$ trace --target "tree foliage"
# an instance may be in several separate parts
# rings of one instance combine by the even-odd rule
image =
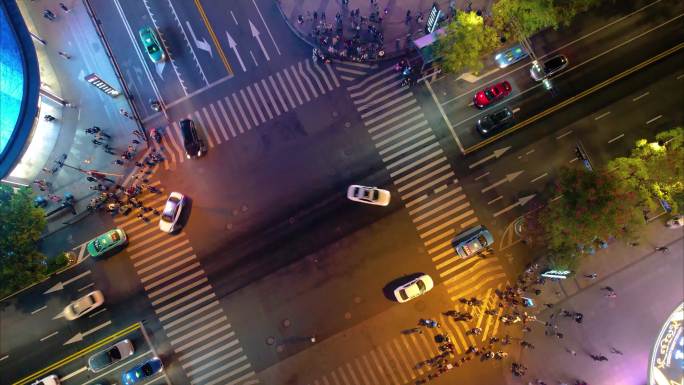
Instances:
[[[474,71],[480,70],[483,66],[481,59],[483,55],[491,52],[497,47],[498,43],[497,33],[492,27],[485,25],[482,17],[473,12],[468,12],[458,11],[453,21],[445,29],[445,34],[439,37],[436,46],[436,56],[442,57],[443,67],[446,72],[456,72],[465,70]]]
[[[579,14],[584,12],[593,7],[594,7],[606,0],[553,0],[553,6],[556,17],[558,23],[564,25],[569,25],[572,20]]]
[[[555,9],[553,0],[500,0],[492,5],[492,13],[495,28],[508,39],[519,41],[523,40],[543,29],[551,27],[556,28],[560,25],[560,21]]]
[[[35,207],[31,190],[26,188],[16,190],[6,185],[0,185],[0,298],[44,276],[46,270],[44,262],[46,257],[38,251],[37,243],[46,225],[45,213],[43,209]]]

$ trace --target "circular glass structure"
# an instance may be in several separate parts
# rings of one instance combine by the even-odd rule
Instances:
[[[3,111],[0,115],[0,154],[3,153],[12,136],[18,121],[25,89],[24,80],[24,71],[23,60],[15,34],[8,21],[9,17],[4,11],[4,7],[0,7],[0,111]]]
[[[681,303],[671,314],[666,322],[662,327],[652,351],[649,366],[649,385],[679,385],[684,384],[684,337],[682,334],[682,323],[684,320],[684,303]]]

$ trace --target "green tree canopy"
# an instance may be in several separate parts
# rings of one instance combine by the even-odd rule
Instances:
[[[32,191],[28,188],[23,188],[15,191],[7,185],[0,185],[0,298],[44,276],[45,272],[45,256],[38,251],[37,243],[46,225],[45,213],[43,209],[35,207],[32,197]]]
[[[484,54],[492,52],[499,44],[496,31],[492,27],[485,25],[482,17],[473,12],[467,12],[457,11],[454,21],[449,24],[445,30],[445,34],[438,39],[436,47],[436,56],[442,57],[443,67],[446,72],[457,72],[466,70],[477,71],[484,67],[481,59]]]
[[[507,38],[517,41],[521,41],[541,30],[549,27],[558,28],[560,21],[555,9],[553,0],[499,0],[493,4],[492,11],[494,26]]]
[[[564,25],[569,25],[576,15],[585,11],[603,2],[605,0],[553,0],[553,5],[558,23]]]

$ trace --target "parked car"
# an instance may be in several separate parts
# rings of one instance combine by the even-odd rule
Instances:
[[[189,160],[192,157],[198,157],[202,155],[203,142],[200,140],[193,120],[189,119],[185,119],[180,122],[181,133],[183,137],[184,143],[184,147],[186,152],[186,156]]]
[[[476,129],[481,135],[486,137],[511,126],[515,123],[515,118],[512,111],[507,107],[503,107],[479,119],[476,124]]]
[[[358,185],[349,185],[347,192],[347,198],[353,201],[374,205],[387,206],[390,201],[390,191],[385,190],[374,187],[369,187]]]
[[[163,365],[161,361],[158,357],[153,357],[147,361],[126,371],[123,372],[122,377],[122,383],[125,385],[131,385],[139,383],[149,378],[154,376],[163,370]]]
[[[34,385],[60,385],[60,381],[57,375],[52,374],[37,381],[31,384]]]
[[[486,227],[482,225],[478,225],[463,232],[457,235],[452,242],[458,255],[464,259],[484,252],[487,248],[491,247],[494,242],[492,235]]]
[[[169,196],[162,212],[160,215],[159,228],[165,232],[170,233],[176,230],[178,225],[177,223],[183,208],[185,201],[184,195],[178,192],[172,192]]]
[[[398,302],[403,303],[411,300],[431,290],[434,286],[433,281],[429,275],[424,274],[419,277],[414,279],[407,283],[398,287],[394,291],[394,295]]]
[[[144,27],[139,30],[139,37],[142,43],[144,48],[152,62],[157,63],[165,60],[165,54],[161,44],[155,32],[152,28],[148,27]]]
[[[501,100],[510,94],[513,89],[508,81],[504,81],[488,87],[476,93],[473,99],[473,102],[476,107],[481,109],[486,107]]]
[[[500,68],[505,68],[510,65],[515,63],[529,56],[526,50],[522,46],[521,44],[516,44],[501,52],[495,55],[495,60]]]
[[[106,349],[92,355],[88,360],[88,367],[90,371],[97,373],[118,362],[125,359],[134,354],[134,347],[130,340],[126,339],[121,341],[120,341]]]
[[[64,309],[63,314],[67,320],[74,320],[92,311],[104,303],[104,296],[100,290],[96,290],[88,294],[71,303]]]
[[[126,233],[121,229],[115,228],[95,238],[88,242],[86,249],[91,256],[95,258],[106,255],[118,248],[122,248],[126,245],[128,241]]]
[[[533,79],[537,81],[541,81],[546,78],[550,77],[566,68],[568,64],[568,60],[566,56],[562,55],[557,55],[553,57],[548,59],[541,64],[533,64],[530,70],[530,74]]]

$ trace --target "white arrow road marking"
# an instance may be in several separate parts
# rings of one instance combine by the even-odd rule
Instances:
[[[479,165],[492,159],[497,159],[511,148],[511,146],[507,146],[509,147],[501,148],[503,149],[494,150],[492,154],[470,165],[469,164],[469,169],[471,169]]]
[[[195,35],[194,31],[191,26],[189,22],[190,21],[186,21],[186,26],[190,32],[191,35],[194,42],[198,49],[204,50],[208,52],[213,59],[213,53],[210,45],[207,43],[206,38],[201,39],[203,40],[198,40]]]
[[[270,29],[266,23],[257,5],[255,0],[252,0],[253,3],[255,8],[256,9],[259,16],[262,21],[263,25],[265,26],[267,31],[278,54],[279,55],[281,55],[281,53],[278,46],[275,41],[272,34],[271,33]]]
[[[8,356],[10,355],[6,355],[2,357],[0,357],[0,361],[2,361],[10,357]]]
[[[537,194],[533,194],[520,198],[519,198],[517,202],[505,208],[494,214],[494,217],[496,217],[511,210],[516,207],[520,206],[520,207],[524,206],[527,202],[531,200]]]
[[[237,49],[237,44],[228,32],[229,31],[226,31],[226,35],[228,39],[228,43],[230,48],[234,51],[235,56],[236,56],[243,71],[244,72],[246,72],[246,69],[242,59],[241,58]]]
[[[163,79],[163,75],[162,74],[166,64],[166,60],[160,62],[155,64],[155,69],[157,73],[158,76],[162,79]]]
[[[257,40],[262,51],[268,62],[269,60],[270,62],[270,58],[268,54],[260,37],[260,33],[251,21],[250,19],[249,21],[250,27],[252,35]]]
[[[63,344],[63,345],[67,345],[75,342],[79,342],[83,340],[83,338],[107,326],[111,324],[111,321],[107,321],[87,331],[82,333],[80,332]]]
[[[69,379],[87,370],[87,366],[85,366],[65,376],[60,378],[60,383],[64,382]]]
[[[91,270],[88,270],[68,280],[63,282],[61,281],[59,282],[51,288],[44,292],[44,294],[48,294],[63,289],[65,285],[67,285],[87,275],[91,274]]]
[[[511,182],[517,177],[525,171],[523,170],[514,173],[508,174],[503,178],[500,180],[489,186],[488,186],[481,190],[482,194],[502,184],[507,182]]]

